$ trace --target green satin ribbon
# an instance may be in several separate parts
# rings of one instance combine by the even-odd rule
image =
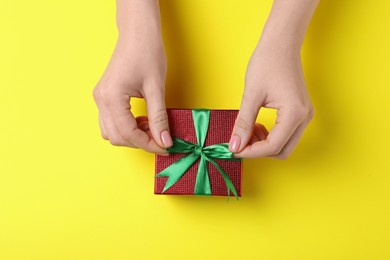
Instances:
[[[171,153],[189,153],[159,173],[155,177],[168,177],[168,179],[162,192],[164,192],[176,183],[198,159],[200,159],[194,191],[194,195],[211,195],[212,193],[209,177],[207,161],[211,163],[219,170],[226,184],[228,197],[231,191],[238,200],[238,195],[236,190],[228,175],[226,173],[213,159],[220,159],[232,161],[240,161],[241,159],[237,158],[233,158],[233,154],[228,148],[228,143],[215,144],[210,146],[204,147],[209,125],[210,110],[204,109],[192,109],[192,114],[198,145],[179,138],[173,138],[173,146],[167,149],[165,149]]]

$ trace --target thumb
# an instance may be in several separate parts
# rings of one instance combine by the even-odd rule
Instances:
[[[155,86],[148,88],[151,90],[147,91],[145,89],[145,99],[147,107],[148,113],[149,127],[153,137],[158,145],[164,148],[167,148],[173,145],[172,139],[169,132],[169,128],[168,117],[165,105],[165,99],[164,86],[160,87],[161,86]]]
[[[258,95],[253,95],[252,93],[248,93],[248,91],[244,91],[244,94],[241,102],[241,106],[238,115],[236,119],[231,138],[229,142],[229,150],[234,153],[242,151],[251,139],[254,127],[259,110],[265,98],[263,97],[258,98]]]

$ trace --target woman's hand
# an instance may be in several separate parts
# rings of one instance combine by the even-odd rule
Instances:
[[[110,61],[103,75],[94,90],[93,95],[99,111],[99,120],[102,137],[115,145],[142,149],[146,151],[161,154],[168,153],[163,149],[172,146],[172,140],[169,133],[168,122],[165,104],[165,83],[167,68],[166,58],[161,34],[158,1],[154,0],[117,0],[117,21],[119,34],[116,46]],[[145,98],[149,117],[144,116],[135,118],[131,112],[130,101],[132,97]]]
[[[234,152],[236,157],[246,158],[265,157],[272,157],[280,159],[285,159],[292,153],[306,127],[313,117],[313,108],[306,87],[300,57],[300,53],[306,29],[317,5],[320,0],[298,0],[294,1],[284,0],[274,0],[273,6],[260,40],[249,62],[246,75],[245,87],[240,110],[233,131],[229,145],[229,149]],[[277,109],[277,115],[276,124],[269,133],[263,125],[256,123],[256,119],[261,107]]]
[[[281,159],[287,158],[291,153],[298,142],[301,135],[313,116],[313,110],[304,80],[299,55],[292,55],[283,51],[271,48],[270,49],[258,46],[252,56],[247,69],[246,78],[246,84],[242,100],[240,111],[236,121],[230,146],[236,157],[248,158],[259,157],[275,157]],[[278,109],[276,124],[269,134],[263,125],[255,123],[260,107],[273,108]]]

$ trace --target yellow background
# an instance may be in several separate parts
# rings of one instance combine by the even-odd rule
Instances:
[[[51,1],[47,0],[27,1],[0,0],[0,259],[317,259],[390,259],[390,175],[389,155],[390,42],[389,1],[322,0],[309,28],[302,54],[306,80],[317,113],[292,156],[286,161],[267,159],[245,160],[244,165],[242,200],[227,203],[224,197],[199,197],[157,196],[153,194],[154,156],[138,150],[114,147],[100,137],[96,108],[91,94],[111,55],[117,37],[114,1]],[[233,1],[219,0],[169,0],[161,2],[163,31],[168,57],[167,106],[187,108],[198,107],[239,109],[246,65],[268,15],[272,2],[268,0]],[[261,112],[258,119],[270,128],[274,122],[274,111]],[[134,103],[136,116],[145,113],[144,103],[138,99]]]

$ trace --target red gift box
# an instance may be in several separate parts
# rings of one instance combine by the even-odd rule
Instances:
[[[209,125],[205,142],[204,147],[216,144],[225,143],[229,142],[235,121],[238,114],[238,110],[210,110]],[[170,132],[173,138],[179,138],[192,143],[197,144],[196,131],[194,126],[194,122],[191,109],[167,109]],[[167,181],[168,177],[155,177],[154,194],[194,195],[194,189],[198,172],[199,160],[197,160],[184,174],[175,184],[163,192],[164,187]],[[232,161],[220,159],[213,159],[225,172],[229,177],[235,188],[238,196],[241,196],[241,189],[242,165],[241,161]],[[228,196],[228,190],[224,178],[215,166],[208,162],[208,170],[211,189],[211,195],[222,196]],[[155,168],[156,175],[183,157],[187,155],[183,153],[175,153],[167,156],[156,155]]]

